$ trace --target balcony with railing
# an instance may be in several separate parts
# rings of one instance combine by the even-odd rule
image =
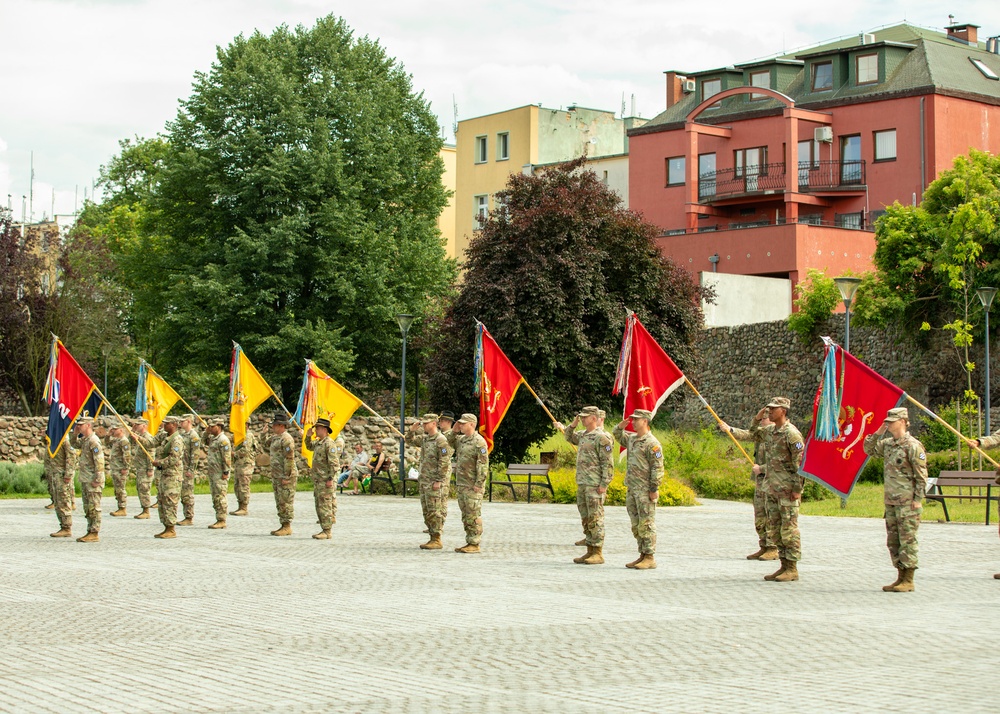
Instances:
[[[784,163],[771,163],[719,170],[702,174],[699,179],[699,202],[708,203],[735,198],[783,193],[786,186],[786,167]],[[798,169],[798,186],[800,192],[853,191],[863,190],[866,183],[866,166],[864,161],[817,161],[800,163]]]

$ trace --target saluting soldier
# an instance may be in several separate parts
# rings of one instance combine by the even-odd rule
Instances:
[[[587,545],[587,554],[573,559],[578,564],[604,564],[603,554],[604,530],[604,501],[607,488],[613,478],[614,473],[611,435],[599,427],[601,410],[594,406],[588,406],[583,408],[570,425],[565,426],[557,421],[553,426],[563,432],[565,439],[578,447],[576,465],[577,505],[580,513],[585,538],[576,545]],[[574,429],[582,422],[585,430],[578,432]]]
[[[133,518],[138,519],[150,519],[151,488],[154,472],[151,459],[156,447],[156,438],[148,433],[148,421],[144,418],[137,418],[132,421],[132,430],[136,441],[134,465],[137,494],[142,511]]]
[[[882,588],[886,592],[912,592],[914,588],[913,578],[918,565],[918,552],[917,535],[927,483],[926,453],[922,443],[908,432],[909,416],[906,407],[890,409],[883,423],[876,432],[865,437],[864,450],[866,454],[882,458],[884,465],[884,500],[888,550],[898,575],[894,582]]]
[[[270,533],[275,536],[286,536],[292,534],[291,524],[294,514],[294,499],[298,474],[295,459],[296,443],[288,430],[288,416],[283,412],[277,412],[272,422],[272,435],[269,447],[271,477],[278,518],[281,524],[279,528]]]
[[[755,485],[753,502],[754,508],[754,524],[758,539],[759,549],[755,552],[745,557],[749,560],[756,560],[769,561],[778,559],[779,555],[773,539],[768,531],[767,524],[766,495],[766,478],[767,458],[766,447],[763,441],[755,441],[754,446],[754,465],[752,469]],[[749,430],[733,427],[722,421],[719,425],[720,430],[730,432],[738,441],[753,441]],[[760,427],[766,427],[771,423],[766,414],[760,421]]]
[[[68,436],[54,457],[49,457],[46,449],[46,463],[50,471],[50,480],[55,507],[60,526],[60,530],[49,535],[56,538],[72,536],[72,517],[74,490],[74,484],[73,479],[79,453],[71,444],[73,440]]]
[[[78,463],[79,477],[87,522],[87,534],[77,539],[77,542],[98,542],[101,522],[101,500],[105,483],[105,463],[104,448],[101,440],[94,431],[94,421],[92,417],[79,417],[76,428],[80,438],[80,454]]]
[[[126,516],[127,494],[126,486],[129,471],[132,461],[132,447],[129,439],[125,434],[125,429],[119,422],[110,427],[110,447],[108,459],[108,468],[111,472],[118,509],[109,514],[114,517],[122,517]]]
[[[626,505],[631,524],[631,528],[639,549],[639,558],[625,565],[628,569],[656,569],[655,555],[656,543],[655,510],[659,497],[659,489],[664,475],[662,446],[651,431],[650,423],[653,417],[652,411],[637,409],[630,415],[635,434],[624,431],[625,421],[620,422],[613,430],[614,438],[627,449],[626,494]]]
[[[786,418],[791,403],[786,397],[775,397],[753,418],[750,434],[755,441],[760,441],[764,444],[768,459],[765,482],[767,486],[766,506],[769,532],[777,547],[781,566],[778,571],[764,577],[768,581],[789,582],[798,580],[797,562],[801,559],[801,543],[798,525],[798,517],[804,480],[798,473],[804,446],[804,442],[800,431]],[[765,415],[772,424],[762,426]]]
[[[470,413],[463,413],[447,436],[455,456],[455,465],[457,498],[461,513],[466,536],[466,546],[454,548],[457,553],[479,553],[483,528],[481,509],[485,483],[489,473],[488,443],[476,429],[478,418]]]
[[[438,429],[438,414],[424,414],[420,424],[416,424],[407,432],[405,442],[410,445],[419,447],[421,452],[418,483],[424,520],[429,536],[428,542],[420,545],[420,549],[437,550],[442,548],[441,533],[446,518],[450,481],[451,464],[448,440]]]
[[[230,440],[223,430],[225,420],[221,418],[215,418],[207,429],[207,468],[213,504],[216,515],[216,521],[207,527],[211,529],[226,529],[227,509],[227,494],[232,462],[232,453]]]
[[[201,446],[201,439],[197,430],[194,426],[195,416],[191,413],[183,415],[180,419],[180,431],[185,444],[184,455],[184,466],[180,497],[183,508],[184,519],[177,522],[178,526],[193,526],[194,507],[195,503],[194,494],[194,485],[199,463],[199,450]]]
[[[238,508],[229,515],[247,516],[251,490],[250,486],[253,474],[255,470],[257,453],[259,448],[259,442],[251,428],[251,423],[248,419],[245,429],[245,439],[233,450],[234,482],[234,491],[238,501]]]
[[[342,448],[330,437],[331,427],[328,419],[319,418],[306,434],[305,447],[313,451],[311,474],[314,486],[314,497],[316,512],[322,530],[312,536],[316,539],[331,539],[331,529],[336,520],[337,503],[336,494],[336,478],[339,472]]]
[[[152,464],[159,470],[158,489],[158,514],[164,529],[161,533],[155,534],[155,538],[168,539],[176,537],[175,527],[177,523],[177,513],[183,475],[185,452],[185,441],[179,430],[179,417],[167,416],[162,423],[163,438],[156,452],[156,459]]]
[[[1000,429],[998,429],[991,435],[968,441],[969,443],[977,448],[990,449],[1000,446]],[[1000,468],[997,472],[996,484],[1000,484]],[[995,573],[993,578],[1000,580],[1000,573]]]

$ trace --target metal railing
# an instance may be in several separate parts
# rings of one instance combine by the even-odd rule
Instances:
[[[800,216],[797,221],[790,221],[784,218],[773,221],[763,219],[743,221],[733,220],[727,220],[700,226],[693,232],[700,233],[705,233],[728,230],[738,230],[772,226],[795,225],[805,225],[871,232],[875,231],[875,221],[871,214],[857,213],[850,214],[837,214],[837,220],[833,221],[817,219],[811,216]],[[661,237],[684,235],[688,232],[683,229],[668,229],[661,232]]]
[[[786,167],[784,163],[773,163],[719,170],[703,174],[699,178],[699,201],[708,203],[724,198],[782,192],[786,185]],[[818,161],[814,162],[801,162],[798,167],[798,183],[800,192],[822,190],[855,189],[866,184],[866,165],[864,161]]]

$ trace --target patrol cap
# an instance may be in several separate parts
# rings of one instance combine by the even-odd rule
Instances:
[[[166,424],[176,424],[180,422],[180,417],[171,415],[172,416],[166,416],[161,423]]]
[[[439,415],[432,413],[426,413],[421,418],[421,423],[437,422],[439,418]]]
[[[458,420],[457,423],[468,423],[475,424],[478,422],[478,418],[474,414],[468,413],[463,413]]]
[[[767,408],[783,408],[787,410],[790,409],[790,400],[786,397],[775,397],[767,404]]]
[[[651,411],[643,409],[636,409],[629,417],[630,419],[643,418],[641,419],[651,420],[653,419],[653,415]]]
[[[214,426],[225,427],[229,421],[225,417],[215,417],[215,418],[207,420],[208,426]]]
[[[606,418],[606,414],[605,410],[598,409],[598,416],[601,420],[602,419]]]
[[[180,421],[191,421],[193,424],[196,418],[195,418],[194,414],[190,413],[187,413],[179,417]]]
[[[318,418],[314,425],[316,427],[323,427],[327,429],[327,430],[331,430],[331,426],[329,420],[325,418]]]
[[[141,417],[137,417],[132,419],[132,426],[144,425],[148,425],[149,423],[147,419]]]
[[[86,424],[93,425],[94,421],[93,417],[84,416],[78,418],[76,422],[78,426],[79,425]]]
[[[447,420],[454,422],[455,418],[454,413],[449,411],[442,411],[439,418]]]
[[[890,409],[884,421],[888,423],[894,422],[900,420],[905,420],[909,421],[909,415],[907,407],[900,407],[898,408]]]
[[[600,417],[602,411],[595,406],[585,406],[579,412],[578,416],[583,417],[591,416]]]

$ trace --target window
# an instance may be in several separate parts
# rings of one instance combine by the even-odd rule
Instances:
[[[488,211],[488,195],[478,195],[474,197],[474,218],[473,223],[474,229],[478,230],[482,229],[486,219]]]
[[[496,140],[497,152],[497,161],[509,160],[509,132],[502,132],[497,134]]]
[[[716,153],[700,154],[698,158],[699,178],[699,198],[711,197],[716,195]]]
[[[1000,80],[1000,76],[994,71],[982,62],[981,60],[969,57],[970,61],[986,78],[994,80]]]
[[[896,130],[893,129],[874,132],[874,161],[891,161],[895,160],[897,155],[896,148]]]
[[[606,186],[608,185],[609,177],[609,173],[606,169],[603,173],[602,179],[602,183]]]
[[[752,72],[750,75],[750,86],[757,87],[770,88],[770,71],[764,70],[765,71]],[[750,95],[750,99],[752,100],[767,99],[766,95],[754,93]]]
[[[812,91],[825,91],[833,88],[833,67],[832,62],[823,62],[821,63],[816,63],[812,65]]]
[[[487,136],[479,136],[475,138],[475,163],[486,163],[488,159],[487,154]]]
[[[861,85],[877,83],[879,78],[878,59],[878,54],[866,54],[855,57],[856,79],[856,84]]]
[[[685,174],[686,164],[685,157],[680,157],[666,158],[666,186],[684,185],[685,180]]]
[[[857,213],[836,214],[835,219],[835,223],[837,227],[859,230],[863,228],[863,212],[855,212]]]
[[[766,174],[767,147],[756,147],[754,148],[742,149],[734,151],[734,158],[735,176],[740,177],[747,175],[761,175]]]
[[[809,186],[811,171],[819,168],[819,147],[818,142],[811,140],[797,142],[797,149],[798,173],[798,183],[801,189]]]
[[[840,142],[841,166],[841,184],[860,184],[862,175],[861,166],[861,139],[860,135],[853,135],[841,137]]]
[[[721,79],[709,79],[702,82],[702,99],[703,101],[721,92]],[[715,108],[721,105],[717,103],[711,106],[710,108]]]

